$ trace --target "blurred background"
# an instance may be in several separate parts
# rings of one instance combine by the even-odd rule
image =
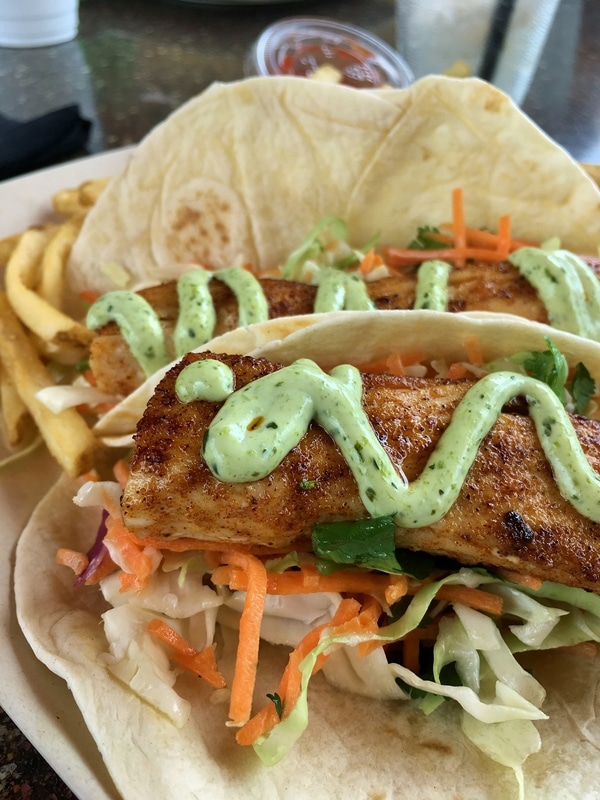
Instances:
[[[137,142],[166,115],[214,81],[230,81],[243,77],[245,57],[262,30],[286,16],[322,16],[359,26],[399,49],[417,77],[430,72],[482,74],[510,92],[526,112],[546,131],[580,160],[600,163],[600,57],[597,46],[600,29],[600,3],[596,0],[445,0],[425,2],[411,0],[329,0],[325,2],[281,2],[263,5],[248,1],[208,5],[188,0],[173,2],[161,0],[80,0],[80,24],[77,38],[59,45],[31,48],[0,47],[0,116],[21,122],[71,104],[78,104],[82,116],[92,122],[85,152],[97,152]]]

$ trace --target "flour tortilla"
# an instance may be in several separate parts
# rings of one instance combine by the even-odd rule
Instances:
[[[97,512],[70,503],[78,485],[65,476],[41,503],[19,541],[15,572],[15,590],[19,622],[38,659],[66,680],[120,792],[126,800],[184,800],[201,797],[236,799],[335,800],[345,798],[446,798],[505,800],[518,794],[512,773],[485,758],[461,733],[457,711],[449,702],[427,718],[410,703],[381,702],[338,692],[317,675],[311,683],[309,729],[285,759],[273,768],[264,768],[250,750],[236,746],[233,731],[225,726],[227,707],[210,703],[211,690],[196,680],[181,677],[176,687],[193,704],[192,719],[180,730],[115,680],[98,658],[106,647],[98,617],[104,608],[95,588],[73,591],[70,571],[54,564],[54,553],[61,546],[85,551],[93,541],[98,522]],[[324,365],[382,357],[392,350],[437,348],[433,354],[453,360],[465,357],[464,337],[476,335],[486,358],[497,358],[521,349],[544,348],[547,334],[562,349],[571,365],[582,359],[596,380],[600,379],[600,346],[540,325],[493,315],[455,316],[426,312],[352,313],[334,316],[257,348],[257,353],[286,363],[300,356],[313,357]],[[548,652],[529,656],[526,664],[549,692],[544,708],[550,719],[537,724],[542,737],[542,751],[530,757],[525,764],[526,800],[544,800],[549,797],[589,800],[598,796],[597,774],[600,768],[600,667],[595,659]],[[285,660],[285,650],[264,645],[261,651],[257,702],[276,686]],[[222,664],[226,676],[231,676],[232,650]]]
[[[131,273],[134,283],[159,282],[176,276],[192,262],[218,268],[249,261],[260,271],[279,267],[317,221],[327,215],[338,215],[348,222],[352,244],[361,245],[379,231],[381,245],[407,245],[419,225],[436,224],[449,218],[451,190],[462,186],[468,224],[495,229],[499,215],[511,213],[514,236],[540,241],[558,235],[566,249],[595,253],[600,242],[600,190],[581,167],[516,107],[504,93],[480,80],[429,76],[406,89],[370,92],[289,77],[254,78],[230,84],[216,84],[175,112],[136,148],[126,169],[112,180],[86,219],[69,259],[68,276],[72,291],[106,291],[115,287],[100,267],[106,262],[119,262]]]

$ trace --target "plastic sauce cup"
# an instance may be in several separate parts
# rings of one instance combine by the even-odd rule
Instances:
[[[404,60],[393,48],[376,36],[358,27],[323,18],[294,17],[282,20],[265,29],[253,46],[246,59],[244,70],[246,76],[290,75],[343,84],[353,87],[374,89],[385,87],[406,88],[413,80],[413,74]]]

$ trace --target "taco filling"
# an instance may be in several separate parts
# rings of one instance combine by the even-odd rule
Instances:
[[[453,192],[454,221],[445,228],[421,227],[407,249],[388,247],[377,253],[372,240],[358,250],[349,246],[347,225],[339,218],[327,217],[320,221],[280,268],[266,276],[253,272],[251,264],[223,269],[188,268],[177,280],[133,292],[120,289],[103,295],[94,302],[87,314],[87,326],[97,332],[90,349],[91,380],[102,393],[124,397],[132,393],[145,379],[175,359],[232,329],[280,317],[348,310],[391,310],[428,309],[453,312],[482,311],[513,314],[532,321],[546,323],[598,342],[600,333],[596,320],[600,314],[600,260],[589,256],[582,258],[561,248],[555,240],[540,246],[511,238],[509,217],[500,218],[497,233],[459,227],[463,217],[461,189]]]

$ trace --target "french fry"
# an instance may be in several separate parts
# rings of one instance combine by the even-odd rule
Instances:
[[[101,178],[87,181],[83,183],[79,189],[80,202],[85,207],[90,207],[96,203],[100,195],[108,183],[111,178]]]
[[[48,243],[43,253],[41,263],[38,292],[40,296],[56,309],[61,309],[65,284],[65,274],[66,264],[73,244],[81,228],[84,216],[78,215],[73,217],[61,226]]]
[[[67,217],[84,214],[90,207],[94,205],[102,191],[108,182],[109,178],[103,178],[86,181],[78,187],[70,189],[65,189],[55,193],[52,199],[52,204],[55,212]]]
[[[30,438],[34,424],[28,409],[22,400],[16,389],[15,384],[3,367],[0,371],[0,401],[4,423],[4,432],[7,444],[12,448],[18,447]]]
[[[0,239],[0,266],[5,266],[17,245],[20,239],[21,233],[17,233]]]
[[[29,410],[51,453],[69,476],[76,477],[91,469],[100,453],[102,446],[91,431],[83,417],[74,409],[70,408],[58,413],[53,413],[37,399],[36,392],[55,384],[11,306],[5,293],[0,292],[0,359],[22,400]]]
[[[6,292],[10,303],[20,320],[45,343],[44,353],[63,363],[74,363],[85,355],[93,334],[84,326],[54,307],[35,291],[41,276],[41,267],[44,254],[51,237],[48,231],[31,229],[23,234],[8,263],[5,275]]]

